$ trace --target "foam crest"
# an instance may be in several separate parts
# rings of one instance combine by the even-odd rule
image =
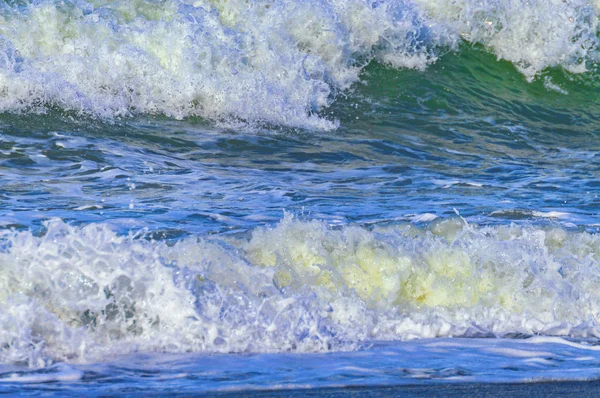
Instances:
[[[161,114],[175,118],[198,116],[229,126],[241,123],[279,125],[315,129],[333,129],[339,124],[322,116],[322,111],[334,101],[337,95],[358,81],[363,67],[374,60],[399,68],[423,69],[436,60],[439,49],[457,49],[460,42],[481,43],[500,58],[512,62],[530,80],[549,67],[562,67],[574,73],[584,72],[588,65],[598,61],[597,7],[584,0],[499,1],[375,0],[285,0],[255,1],[243,0],[93,1],[76,0],[70,1],[42,0],[33,2],[3,2],[0,7],[0,112],[44,112],[54,107],[69,112],[108,119],[144,114]]]
[[[176,118],[199,116],[228,124],[239,121],[321,129],[333,129],[338,123],[321,117],[317,113],[332,102],[336,92],[346,89],[357,80],[362,67],[375,57],[398,66],[421,68],[435,58],[418,36],[425,28],[413,9],[402,2],[384,3],[360,0],[301,1],[281,0],[264,2],[240,0],[150,1],[68,1],[43,0],[12,6],[3,2],[0,20],[0,112],[42,112],[51,107],[106,118],[144,114],[163,114]]]
[[[559,228],[540,229],[511,226],[478,229],[467,225],[461,218],[437,220],[424,229],[411,225],[405,227],[370,231],[354,226],[334,231],[319,221],[299,222],[287,217],[274,229],[258,229],[244,248],[253,263],[275,269],[274,282],[278,287],[292,290],[307,285],[320,286],[322,297],[341,294],[357,295],[366,306],[381,314],[377,332],[390,338],[431,337],[442,335],[536,333],[588,335],[597,333],[598,298],[592,285],[598,282],[596,268],[600,253],[598,236],[585,233],[571,233]],[[385,332],[386,316],[391,316]],[[403,316],[389,315],[398,310]]]
[[[491,0],[482,1],[462,0],[452,2],[433,0],[414,0],[431,19],[446,26],[450,32],[471,43],[480,43],[493,51],[497,57],[512,62],[530,81],[543,70],[550,67],[561,67],[573,73],[585,72],[589,65],[598,61],[598,4],[583,0],[564,1],[560,0],[535,1]]]
[[[318,351],[332,349],[340,345],[339,337],[334,337],[327,316],[328,306],[312,295],[285,296],[272,284],[272,271],[251,266],[235,255],[235,251],[223,249],[220,245],[191,239],[180,241],[171,248],[163,242],[148,241],[142,236],[118,236],[105,225],[90,225],[80,228],[69,226],[58,219],[47,223],[47,232],[39,238],[28,232],[2,231],[2,251],[0,255],[0,343],[0,362],[23,363],[36,367],[49,365],[54,361],[78,361],[97,360],[116,353],[143,351],[179,352],[196,351],[220,352],[297,350],[304,351]]]
[[[190,237],[172,244],[147,239],[144,234],[117,235],[104,223],[73,227],[59,220],[49,221],[42,236],[5,229],[0,238],[0,362],[26,364],[35,367],[51,366],[55,361],[86,362],[137,351],[182,352],[241,352],[320,351],[351,349],[371,340],[398,340],[427,337],[532,334],[587,337],[600,336],[598,324],[600,240],[597,235],[560,229],[510,226],[477,228],[466,224],[462,218],[435,220],[426,227],[409,225],[368,230],[354,225],[334,229],[319,221],[299,221],[288,215],[276,227],[255,229],[250,239],[208,240]]]

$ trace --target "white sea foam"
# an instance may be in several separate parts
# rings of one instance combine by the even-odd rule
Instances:
[[[357,80],[362,65],[374,57],[398,66],[420,68],[432,61],[432,55],[418,36],[422,26],[416,12],[402,2],[390,4],[359,0],[307,1],[280,0],[276,1],[212,0],[151,2],[147,1],[117,1],[99,2],[42,0],[22,6],[1,5],[0,23],[0,109],[4,111],[44,110],[48,105],[104,117],[124,116],[140,113],[161,113],[177,118],[196,115],[229,123],[240,120],[324,129],[335,128],[336,122],[318,117],[315,112],[330,104],[336,91],[346,89]]]
[[[226,241],[186,238],[170,246],[165,242],[145,239],[144,234],[119,236],[103,223],[74,228],[57,219],[47,223],[43,236],[4,229],[0,239],[0,363],[25,363],[35,367],[49,366],[55,361],[93,361],[118,353],[145,351],[175,352],[316,351],[351,349],[369,340],[403,340],[423,337],[501,335],[512,333],[587,337],[600,336],[599,320],[600,304],[598,265],[600,258],[600,239],[597,235],[560,229],[511,226],[478,228],[458,218],[433,221],[430,225],[415,224],[373,231],[358,227],[346,226],[333,228],[320,221],[300,221],[288,216],[273,228],[257,228],[250,238]]]
[[[505,347],[500,348],[498,347],[492,347],[485,349],[486,352],[494,354],[499,354],[506,357],[525,358],[530,358],[547,357],[551,357],[554,355],[550,352],[544,351],[539,351],[527,350]]]
[[[376,0],[207,0],[127,1],[41,0],[33,2],[1,3],[0,12],[0,112],[43,112],[52,107],[103,118],[110,118],[140,114],[162,114],[177,118],[200,116],[230,126],[245,123],[273,124],[318,129],[333,129],[338,122],[320,116],[319,112],[331,104],[338,92],[345,90],[359,80],[361,69],[373,59],[398,68],[422,69],[436,60],[439,49],[454,49],[460,41],[484,44],[500,58],[512,61],[529,80],[548,66],[561,66],[573,72],[582,72],[597,56],[597,9],[584,0],[502,1]]]
[[[27,373],[23,374],[17,373],[10,374],[8,377],[0,378],[0,383],[16,383],[31,384],[55,382],[59,381],[62,382],[71,382],[80,380],[83,376],[83,372],[79,370],[70,367],[64,364],[59,364],[50,369],[52,371],[44,370],[44,373]]]
[[[510,61],[530,80],[547,67],[562,67],[574,73],[585,72],[588,63],[597,62],[598,52],[598,2],[591,4],[586,0],[551,0],[535,1],[513,0],[459,0],[450,2],[437,0],[414,0],[428,16],[438,23],[444,24],[450,31],[471,43],[480,43],[493,51],[498,58]]]

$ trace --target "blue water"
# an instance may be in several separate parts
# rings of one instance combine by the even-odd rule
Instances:
[[[598,7],[585,1],[473,2],[331,0],[111,2],[42,0],[0,3],[0,390],[12,393],[134,394],[141,391],[194,393],[241,392],[422,384],[596,380],[599,375],[597,344],[600,333],[600,200],[598,127]]]
[[[530,383],[536,380],[578,380],[596,379],[599,364],[596,346],[574,343],[555,338],[536,338],[531,341],[525,340],[520,341],[476,339],[441,339],[392,343],[375,342],[368,350],[356,352],[305,354],[280,353],[276,354],[210,355],[205,354],[161,355],[139,354],[106,363],[71,366],[60,364],[42,370],[25,372],[20,369],[8,369],[2,376],[3,389],[7,392],[20,393],[30,392],[97,395],[102,394],[176,393],[180,394],[199,393],[237,393],[303,391],[350,386],[379,388],[383,387],[431,386],[430,394],[435,394],[440,385],[471,383]]]

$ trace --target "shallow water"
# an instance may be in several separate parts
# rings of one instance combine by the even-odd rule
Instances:
[[[477,390],[478,385],[487,389],[487,393],[503,391],[516,383],[526,384],[520,388],[513,387],[519,395],[552,390],[546,385],[535,385],[535,381],[583,381],[596,378],[599,364],[597,346],[554,338],[538,337],[526,340],[452,339],[421,340],[401,343],[377,342],[366,350],[338,353],[309,354],[305,353],[224,355],[220,354],[177,354],[173,355],[139,354],[101,364],[71,365],[60,364],[44,369],[26,371],[3,366],[2,381],[5,392],[28,392],[84,394],[95,396],[101,394],[161,394],[168,393],[185,394],[202,392],[208,394],[312,394],[318,396],[358,393],[368,393],[374,396],[384,387],[392,387],[398,390],[384,390],[381,396],[395,392],[415,396],[425,393],[430,395],[459,394],[461,390],[471,389],[473,394],[481,395],[485,390]],[[590,392],[597,391],[597,384],[573,385],[569,391]]]
[[[369,1],[276,1],[54,2],[0,2],[0,389],[14,391],[112,393],[139,390],[204,392],[468,382],[482,383],[596,379],[599,326],[600,199],[598,125],[598,10],[584,1],[505,2]]]

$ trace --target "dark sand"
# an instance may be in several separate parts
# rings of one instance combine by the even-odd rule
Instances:
[[[317,397],[321,398],[332,397],[390,397],[394,396],[409,397],[524,397],[532,398],[541,397],[563,397],[567,396],[580,397],[600,397],[600,380],[583,381],[520,383],[462,383],[434,384],[375,387],[365,387],[287,390],[277,391],[259,391],[251,392],[206,394],[206,396],[229,397]]]
[[[0,386],[0,396],[62,396],[123,397],[214,397],[283,398],[317,397],[321,398],[338,397],[459,397],[525,397],[529,398],[546,397],[600,397],[600,379],[591,381],[566,381],[523,383],[430,383],[419,385],[401,385],[397,386],[326,388],[267,391],[263,390],[236,392],[211,392],[195,391],[189,387],[182,391],[168,386],[161,388],[147,388],[141,387],[122,389],[117,388],[100,391],[88,390],[84,393],[86,387],[77,389],[65,388],[59,383],[45,383],[37,385],[32,384],[21,386]]]

